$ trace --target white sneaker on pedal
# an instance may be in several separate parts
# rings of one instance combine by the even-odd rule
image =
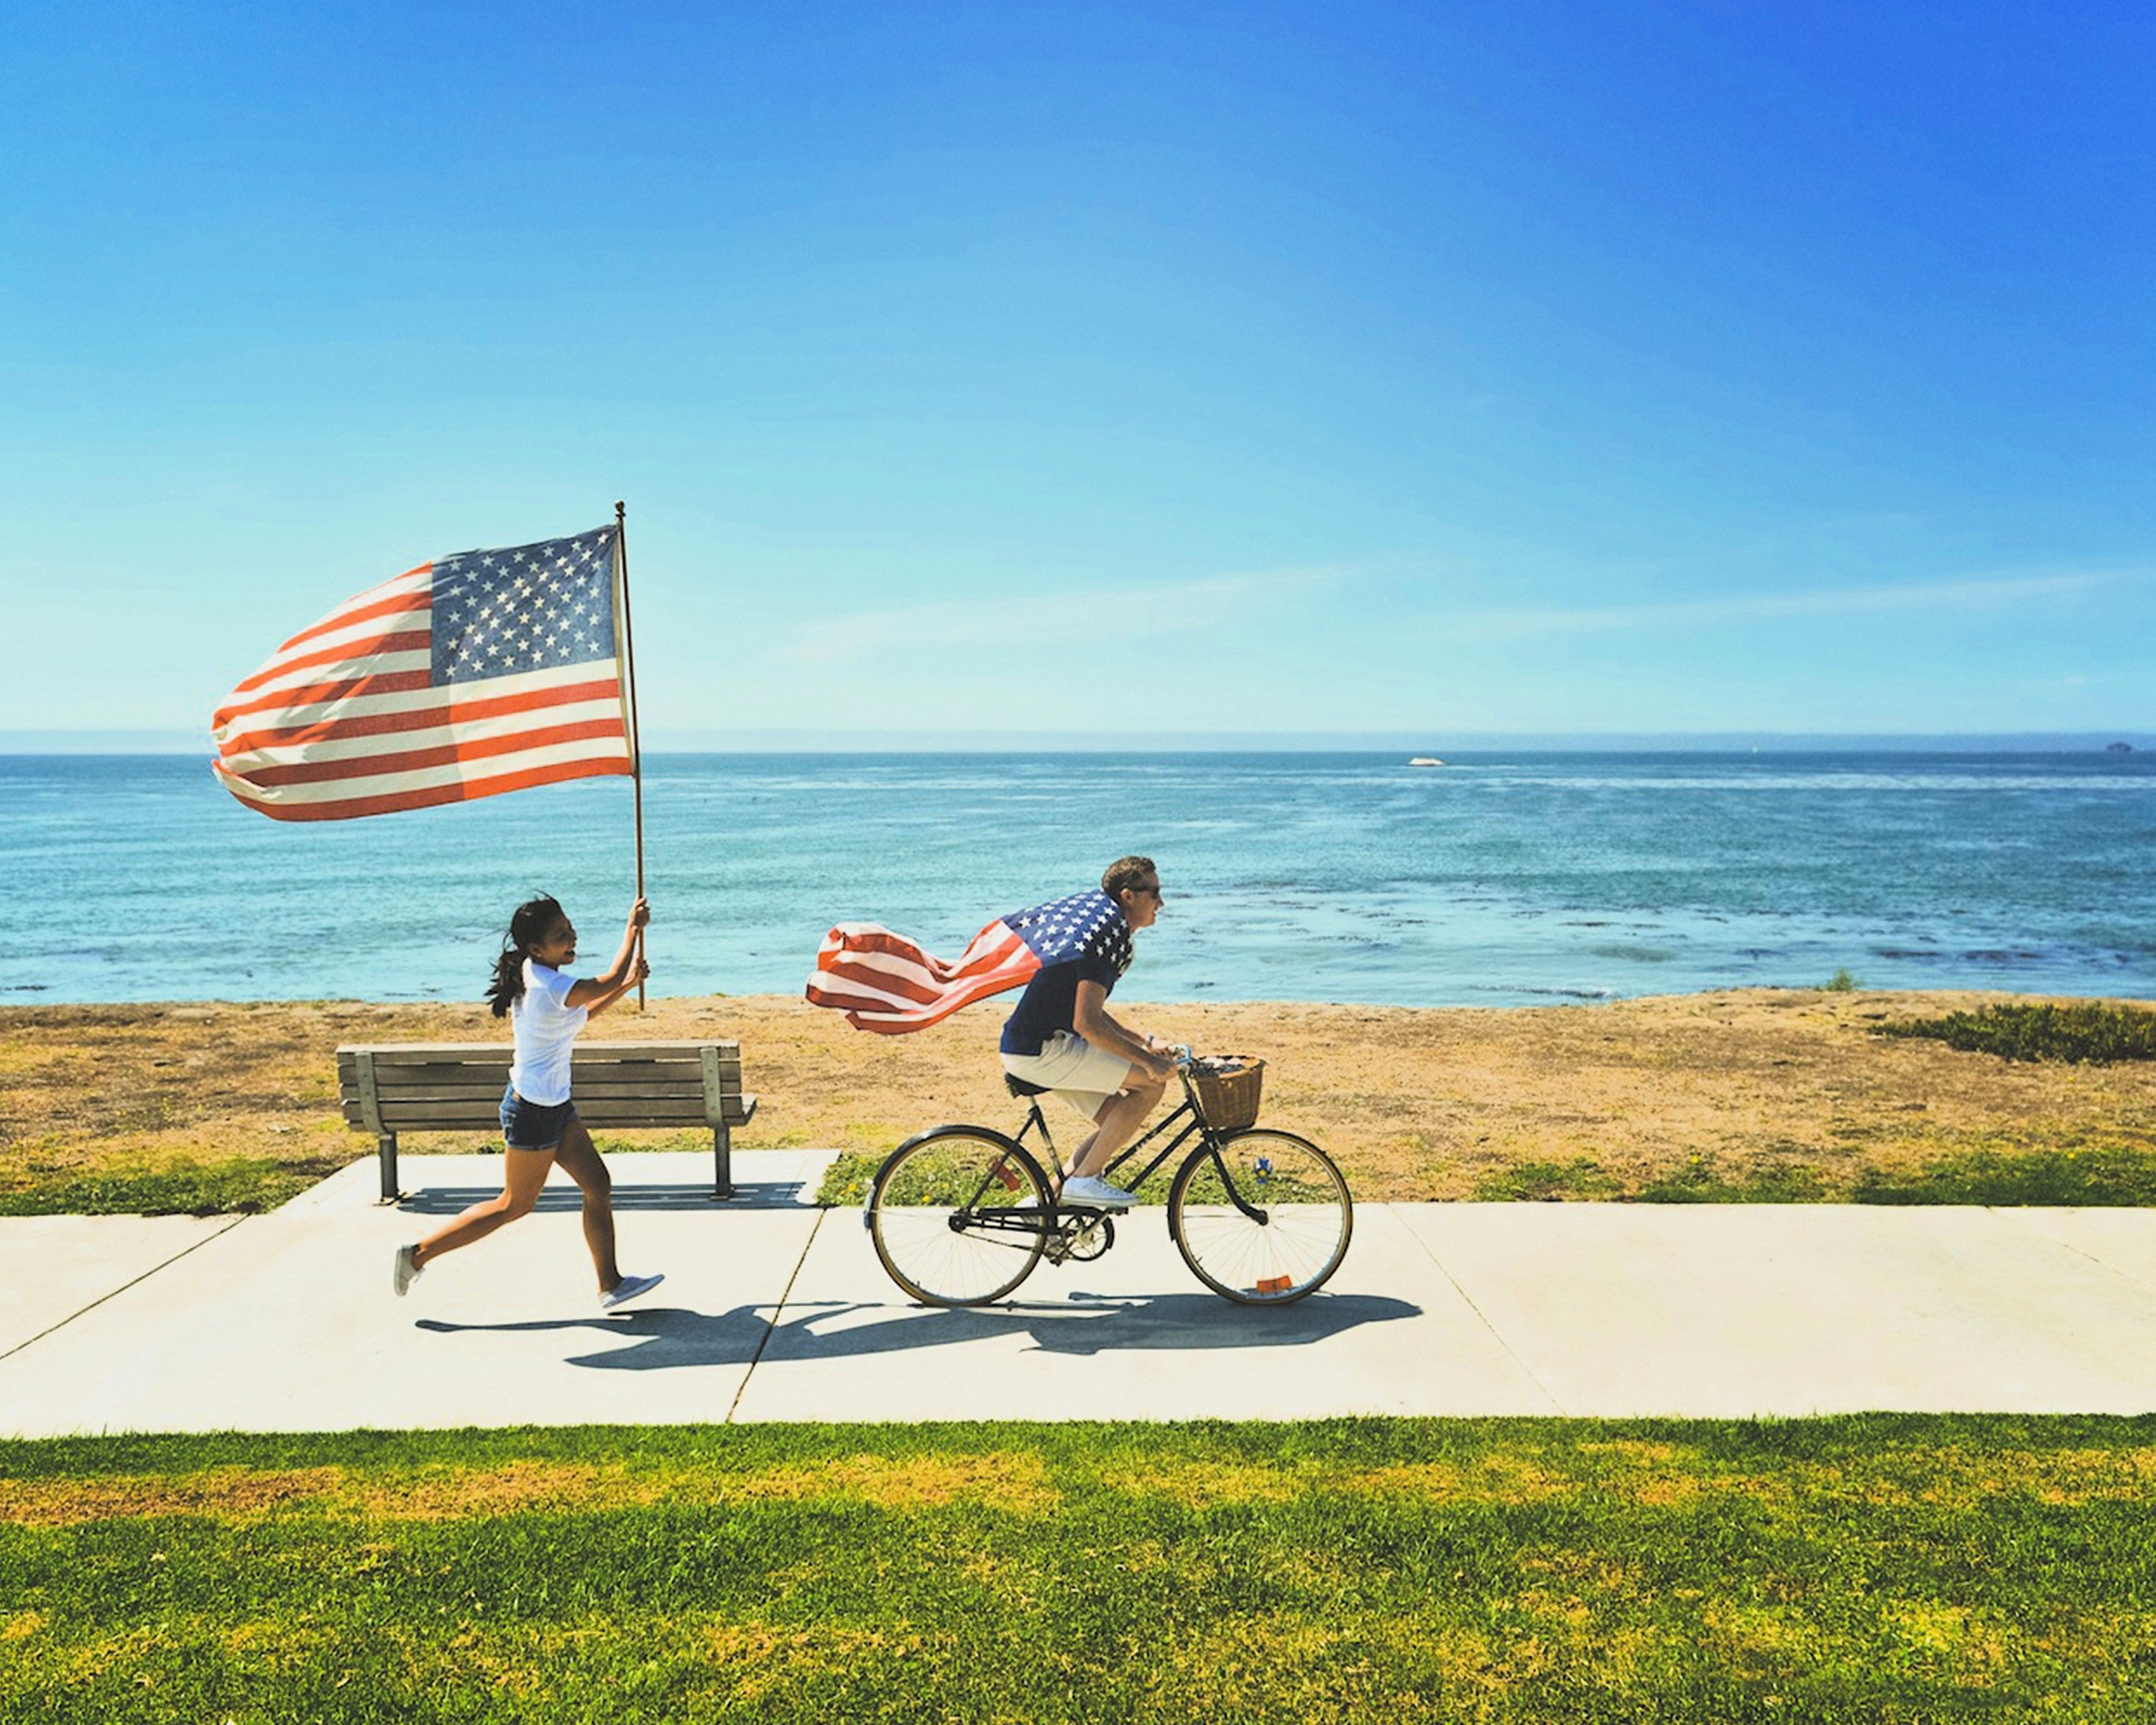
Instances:
[[[1127,1209],[1135,1204],[1134,1195],[1096,1176],[1072,1178],[1065,1181],[1059,1202],[1066,1205],[1083,1205],[1106,1209]]]

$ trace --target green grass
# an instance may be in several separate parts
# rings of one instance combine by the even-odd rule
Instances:
[[[2104,1063],[2156,1058],[2156,1010],[2101,1003],[2074,1003],[2063,1005],[2010,1004],[1951,1014],[1941,1018],[1892,1020],[1877,1026],[1878,1034],[1894,1037],[1935,1039],[1958,1050],[1990,1053],[2009,1060]]]
[[[2125,1144],[2101,1144],[2045,1152],[1974,1150],[1943,1156],[1910,1170],[1864,1169],[1847,1189],[1830,1189],[1819,1168],[1797,1162],[1728,1173],[1711,1157],[1700,1157],[1632,1190],[1588,1156],[1562,1163],[1524,1163],[1484,1174],[1473,1194],[1476,1201],[1599,1200],[1661,1204],[1849,1202],[1887,1205],[2090,1206],[2156,1206],[2156,1151]]]
[[[2156,1153],[2146,1148],[2115,1145],[2057,1151],[2005,1154],[1982,1150],[1942,1158],[1907,1174],[1866,1169],[1850,1195],[1854,1202],[1884,1204],[1977,1204],[1999,1206],[2156,1206]]]
[[[1526,1162],[1489,1171],[1480,1178],[1473,1197],[1479,1202],[1573,1200],[1681,1204],[1714,1203],[1803,1203],[1830,1200],[1832,1197],[1816,1169],[1804,1164],[1784,1163],[1727,1174],[1712,1156],[1695,1156],[1681,1167],[1660,1175],[1635,1189],[1628,1189],[1623,1178],[1600,1166],[1592,1157],[1580,1156],[1564,1162]]]
[[[0,1442],[0,1718],[78,1722],[811,1720],[1620,1722],[1896,1725],[1959,1719],[2143,1725],[2156,1676],[2156,1521],[2146,1511],[2156,1420],[1871,1416],[1794,1423],[1346,1420],[1302,1425],[978,1425],[584,1430]]]
[[[272,1209],[336,1170],[341,1162],[305,1164],[241,1156],[203,1164],[179,1164],[167,1168],[65,1178],[32,1189],[0,1193],[0,1216],[59,1214],[141,1214],[250,1213]]]
[[[1602,1169],[1592,1157],[1579,1156],[1563,1162],[1529,1160],[1487,1171],[1479,1179],[1472,1198],[1476,1202],[1550,1201],[1562,1199],[1606,1199],[1623,1196],[1624,1183],[1619,1178]]]
[[[1664,1204],[1731,1203],[1754,1204],[1820,1202],[1830,1197],[1816,1169],[1800,1164],[1780,1164],[1747,1169],[1735,1174],[1725,1173],[1711,1157],[1694,1156],[1686,1164],[1644,1185],[1635,1195],[1639,1202]]]
[[[82,1176],[51,1178],[49,1183],[12,1191],[0,1190],[0,1216],[52,1215],[257,1214],[276,1208],[371,1150],[372,1141],[353,1137],[346,1153],[297,1160],[240,1156],[202,1163],[176,1163],[166,1166]],[[711,1154],[708,1134],[690,1133],[594,1137],[603,1154],[655,1150]],[[502,1153],[497,1137],[449,1147],[449,1153]],[[443,1153],[441,1147],[431,1147],[422,1153]]]

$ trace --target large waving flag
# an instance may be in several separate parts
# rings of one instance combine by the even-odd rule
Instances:
[[[217,776],[239,801],[275,819],[340,819],[456,802],[579,777],[632,773],[634,766],[617,646],[614,526],[530,546],[446,557],[360,593],[286,643],[232,692],[213,716]]]
[[[976,1000],[1020,986],[1043,968],[1075,959],[1090,951],[1106,957],[1120,974],[1132,962],[1131,930],[1120,906],[1105,893],[1096,889],[999,918],[979,932],[955,964],[937,958],[904,937],[875,924],[844,924],[833,928],[823,943],[805,993],[812,1004],[843,1010],[853,1027],[883,1034],[902,1034],[930,1026]]]

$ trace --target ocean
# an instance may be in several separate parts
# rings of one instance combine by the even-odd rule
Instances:
[[[1421,768],[1396,753],[651,755],[644,793],[654,995],[798,992],[831,922],[876,920],[952,956],[992,916],[1095,884],[1104,864],[1128,851],[1157,860],[1168,901],[1118,998],[1492,1005],[1578,1002],[1738,986],[1816,986],[1844,970],[1861,984],[2156,999],[2156,755],[1536,752],[1465,753]],[[214,784],[206,760],[171,756],[0,757],[0,1003],[477,998],[514,905],[539,890],[562,898],[581,929],[585,969],[606,962],[636,877],[629,782],[594,779],[444,809],[346,823],[278,824],[244,810]]]

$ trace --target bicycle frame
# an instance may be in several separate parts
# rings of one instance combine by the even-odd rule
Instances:
[[[1236,1208],[1261,1225],[1266,1219],[1265,1211],[1245,1201],[1219,1151],[1223,1133],[1205,1122],[1187,1073],[1178,1070],[1185,1092],[1183,1101],[1112,1159],[1103,1171],[1103,1177],[1111,1176],[1138,1157],[1147,1146],[1174,1127],[1173,1134],[1127,1184],[1127,1189],[1135,1190],[1196,1137],[1212,1155],[1224,1187]],[[1061,1163],[1038,1096],[1028,1098],[1028,1118],[1011,1140],[1022,1147],[1036,1127],[1051,1162],[1051,1178],[1060,1173]]]
[[[982,1305],[1010,1294],[1045,1257],[1052,1265],[1091,1261],[1112,1248],[1127,1204],[1068,1200],[1062,1195],[1061,1163],[1043,1097],[1014,1083],[1025,1112],[1015,1134],[983,1125],[952,1122],[916,1133],[889,1155],[872,1184],[862,1218],[885,1268],[906,1291],[932,1306]],[[1135,1190],[1173,1164],[1164,1217],[1171,1240],[1198,1279],[1224,1298],[1243,1304],[1286,1303],[1315,1291],[1337,1269],[1351,1236],[1352,1209],[1342,1175],[1322,1150],[1291,1133],[1255,1132],[1207,1119],[1197,1084],[1185,1067],[1181,1098],[1098,1171]],[[1016,1249],[1020,1260],[1001,1259],[980,1246]],[[938,1244],[946,1230],[970,1241]],[[1276,1221],[1288,1224],[1275,1236],[1263,1233]]]

